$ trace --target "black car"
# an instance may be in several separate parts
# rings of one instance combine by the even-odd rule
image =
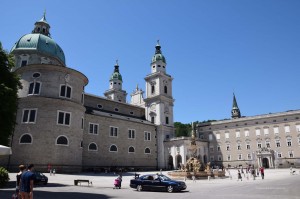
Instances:
[[[34,172],[35,177],[34,180],[34,184],[42,184],[46,185],[48,182],[48,177],[46,176],[42,173],[35,171]]]
[[[171,179],[166,176],[162,175],[144,175],[138,178],[130,180],[130,187],[133,188],[137,189],[137,191],[147,190],[156,191],[164,191],[171,192],[185,190],[187,187],[185,183],[185,182],[180,181],[176,181]]]

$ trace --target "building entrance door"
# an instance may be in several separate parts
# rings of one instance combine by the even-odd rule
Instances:
[[[269,168],[269,162],[268,158],[263,158],[262,161],[262,166],[265,168]]]

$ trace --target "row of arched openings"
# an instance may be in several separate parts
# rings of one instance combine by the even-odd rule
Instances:
[[[21,136],[19,144],[32,144],[33,140],[31,135],[29,134],[25,134]],[[59,136],[58,138],[57,136],[56,143],[58,145],[63,145],[68,146],[69,144],[68,138],[65,136]],[[90,143],[88,147],[88,150],[91,151],[98,151],[98,147],[96,143]],[[118,147],[114,144],[110,146],[109,151],[112,152],[118,152]],[[132,146],[131,145],[128,149],[128,153],[135,153],[135,148]],[[149,149],[148,147],[144,149],[144,153],[146,154],[150,154],[151,152],[150,147]],[[82,148],[82,144],[81,142],[81,146]]]

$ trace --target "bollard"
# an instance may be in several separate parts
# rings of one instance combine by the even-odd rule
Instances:
[[[208,176],[208,181],[210,181],[210,176]]]

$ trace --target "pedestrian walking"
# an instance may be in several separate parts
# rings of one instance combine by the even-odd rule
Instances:
[[[21,174],[20,185],[20,190],[22,199],[33,199],[33,188],[35,176],[33,172],[34,166],[33,164],[30,164],[27,169],[27,171],[23,172],[22,176]]]
[[[241,180],[242,182],[242,176],[240,172],[240,170],[238,170],[238,181]]]
[[[263,180],[264,178],[264,167],[261,167],[260,170],[261,176]]]

